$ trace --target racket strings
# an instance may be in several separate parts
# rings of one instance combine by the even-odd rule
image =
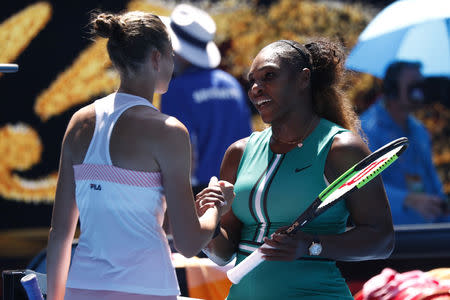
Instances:
[[[368,174],[366,178],[364,178],[361,182],[357,184],[357,188],[359,188],[363,186],[370,181],[379,174],[385,169],[393,163],[398,157],[398,156],[394,154],[394,155],[383,163],[377,168]]]

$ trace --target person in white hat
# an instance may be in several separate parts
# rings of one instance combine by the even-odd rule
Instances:
[[[217,68],[221,60],[221,54],[213,40],[216,32],[216,26],[214,21],[205,11],[187,4],[181,4],[176,6],[170,16],[161,18],[169,30],[175,55],[174,60],[174,77],[169,86],[168,92],[162,95],[161,106],[161,111],[178,119],[187,127],[191,138],[193,153],[193,168],[192,183],[194,192],[198,192],[208,185],[211,176],[218,176],[222,157],[230,144],[251,134],[250,117],[250,111],[246,96],[239,82],[231,75]]]

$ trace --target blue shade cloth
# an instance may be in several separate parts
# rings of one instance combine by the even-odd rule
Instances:
[[[405,0],[394,2],[377,14],[360,35],[357,43],[350,53],[346,61],[346,67],[352,70],[369,73],[380,78],[384,76],[386,68],[394,61],[419,61],[422,65],[422,74],[426,76],[450,76],[450,6],[448,0]]]
[[[404,136],[409,139],[409,146],[398,160],[393,167],[386,169],[381,175],[384,183],[387,195],[389,199],[394,224],[414,224],[444,222],[450,222],[450,217],[431,220],[427,220],[414,210],[404,207],[403,203],[408,193],[413,192],[423,192],[429,194],[437,195],[445,199],[445,195],[443,191],[443,187],[432,161],[432,155],[431,142],[429,134],[425,127],[416,119],[410,115],[407,121],[407,131],[397,125],[386,110],[384,106],[383,100],[379,100],[361,115],[361,122],[362,128],[368,138],[370,150],[374,151],[380,147],[393,140]]]
[[[411,28],[405,28],[392,32],[364,41],[359,41],[352,50],[346,62],[346,67],[350,69],[371,74],[382,79],[387,68],[392,62],[400,60],[409,61],[419,61],[422,65],[422,73],[427,76],[450,76],[450,40],[449,35],[450,25],[450,18],[445,20],[436,20]]]
[[[178,119],[186,126],[190,134],[194,155],[194,174],[191,182],[195,186],[208,184],[211,176],[218,176],[222,159],[228,146],[239,139],[249,136],[251,132],[251,125],[250,110],[247,103],[247,98],[237,80],[229,74],[219,69],[203,69],[196,67],[191,67],[188,71],[173,79],[169,85],[168,92],[162,95],[161,106],[161,111]]]

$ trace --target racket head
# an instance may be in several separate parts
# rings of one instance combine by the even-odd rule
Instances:
[[[391,142],[380,148],[360,161],[344,173],[319,194],[319,195],[308,208],[285,232],[291,234],[308,224],[312,220],[335,204],[349,196],[354,191],[360,188],[370,181],[374,178],[391,164],[405,151],[409,143],[407,137],[402,137]]]
[[[398,157],[405,151],[409,144],[409,140],[405,137],[402,137],[395,140],[394,140],[380,148],[365,158],[363,159],[354,166],[355,170],[359,170],[364,168],[370,164],[372,162],[377,159],[378,159],[383,156],[390,152],[395,151],[396,156]]]
[[[321,202],[316,209],[314,215],[318,215],[340,200],[345,199],[354,190],[359,189],[373,179],[394,162],[405,151],[409,144],[407,137],[403,137],[390,142],[363,159],[330,184],[319,196]]]

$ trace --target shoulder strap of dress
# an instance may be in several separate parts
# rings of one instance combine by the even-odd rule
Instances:
[[[254,156],[256,150],[259,149],[259,146],[265,143],[268,138],[270,138],[271,133],[270,135],[271,129],[269,128],[262,131],[260,132],[256,131],[252,133],[249,137],[246,145],[241,159],[238,167],[237,174],[239,174],[240,170],[242,167],[244,162],[247,158],[248,156],[251,160]]]

